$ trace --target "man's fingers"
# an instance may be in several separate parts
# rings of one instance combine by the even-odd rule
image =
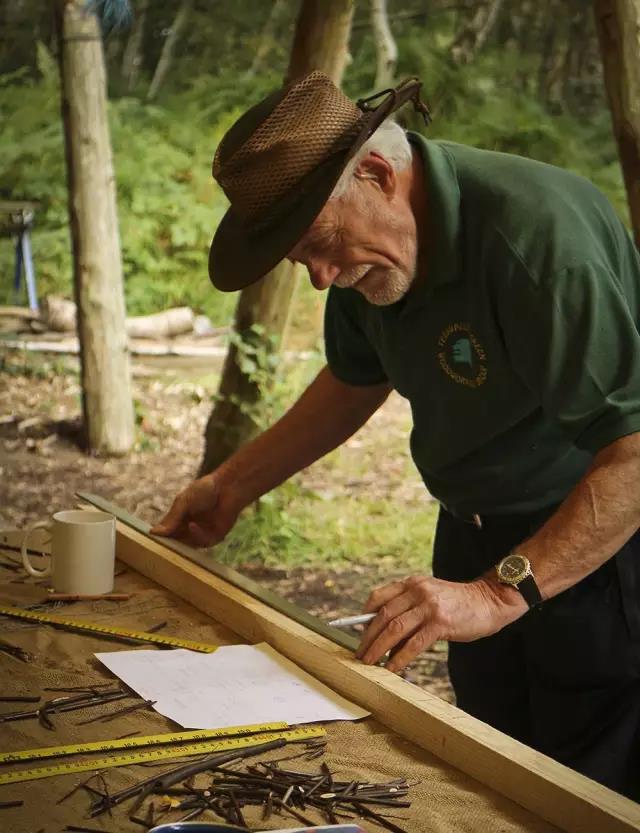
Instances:
[[[362,657],[373,643],[388,626],[399,616],[413,607],[413,601],[410,593],[402,592],[401,594],[394,597],[380,608],[375,619],[370,622],[362,637],[359,649],[356,654],[358,658]]]
[[[169,510],[159,523],[152,527],[150,533],[163,536],[171,536],[177,531],[184,517],[185,513],[184,502],[179,495],[173,502]]]
[[[211,530],[207,530],[194,522],[190,522],[188,526],[189,536],[189,542],[191,546],[199,547],[201,548],[210,546],[217,542],[217,537]]]
[[[423,626],[417,631],[401,646],[397,652],[392,655],[386,664],[386,668],[395,673],[402,671],[408,665],[420,654],[427,649],[437,641],[437,637],[428,626]]]
[[[365,605],[364,610],[365,613],[375,612],[381,607],[386,604],[397,596],[403,593],[405,589],[405,580],[399,580],[377,588],[372,591]]]
[[[382,631],[367,645],[361,645],[358,655],[365,664],[375,664],[389,651],[412,635],[423,623],[423,618],[421,612],[418,608],[413,607],[392,619]]]

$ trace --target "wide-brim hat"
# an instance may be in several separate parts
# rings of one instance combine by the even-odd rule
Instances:
[[[388,116],[409,100],[429,120],[428,110],[419,97],[421,82],[416,78],[407,79],[394,89],[388,89],[355,103],[345,96],[324,73],[315,71],[271,94],[242,115],[223,137],[213,160],[213,175],[230,201],[230,206],[216,230],[209,253],[209,275],[215,287],[224,291],[240,290],[260,279],[286,257],[320,213],[349,161]]]

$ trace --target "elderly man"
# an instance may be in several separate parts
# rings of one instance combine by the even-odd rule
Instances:
[[[212,283],[224,290],[236,290],[258,279],[285,257],[305,265],[315,288],[328,291],[325,328],[327,365],[284,418],[216,470],[183,490],[155,532],[204,546],[223,539],[244,506],[343,442],[367,421],[394,388],[410,401],[413,414],[411,453],[428,489],[442,504],[434,549],[433,576],[413,576],[373,591],[364,610],[378,613],[363,636],[359,657],[370,664],[392,651],[387,667],[397,672],[436,640],[450,640],[449,671],[459,707],[556,759],[632,797],[640,796],[640,441],[640,260],[632,242],[603,195],[583,178],[534,161],[405,134],[388,116],[408,99],[422,110],[415,79],[357,107],[318,72],[274,93],[243,115],[225,136],[214,159],[214,173],[232,204],[216,233],[209,258]]]

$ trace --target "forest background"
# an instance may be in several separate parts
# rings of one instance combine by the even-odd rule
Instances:
[[[237,296],[214,291],[207,277],[208,245],[227,202],[210,175],[216,143],[241,112],[281,83],[287,69],[299,0],[169,0],[159,3],[137,0],[130,24],[103,33],[109,92],[109,116],[115,166],[127,312],[134,316],[186,304],[221,328],[231,324]],[[531,157],[577,171],[599,185],[628,225],[626,198],[604,90],[598,42],[590,4],[584,0],[388,0],[388,21],[399,52],[394,77],[420,76],[434,119],[427,135]],[[357,608],[373,583],[428,569],[436,514],[406,452],[410,418],[406,404],[394,396],[365,429],[341,448],[248,511],[215,556],[229,562],[276,567],[288,585],[280,590],[314,608],[309,582],[318,578],[313,593],[335,592],[314,606],[321,610]],[[219,381],[220,367],[174,370],[170,378],[135,371],[136,447],[126,459],[107,461],[85,457],[74,442],[81,411],[77,364],[0,351],[0,514],[21,525],[69,502],[77,489],[99,492],[149,521],[158,518],[174,494],[194,476],[202,445],[202,431]],[[55,31],[50,3],[45,0],[0,0],[0,198],[39,200],[32,242],[40,295],[73,296],[66,181]],[[271,394],[270,416],[276,417],[323,363],[319,323],[323,294],[312,291],[303,275],[295,298],[287,346],[307,350],[307,359],[290,361]],[[354,99],[376,91],[376,53],[369,2],[357,1],[343,88]],[[13,246],[0,238],[0,303],[12,303]],[[425,130],[407,107],[399,116],[406,127]]]
[[[236,297],[213,290],[207,278],[206,260],[212,232],[227,206],[224,196],[211,177],[211,159],[219,139],[241,112],[279,84],[286,71],[298,0],[168,0],[157,3],[133,3],[138,20],[144,7],[144,27],[138,44],[131,44],[135,29],[113,30],[104,37],[110,100],[110,122],[115,163],[128,314],[145,314],[182,303],[210,316],[215,325],[227,324],[232,316]],[[626,221],[625,196],[603,88],[597,38],[589,3],[584,0],[512,0],[500,3],[472,0],[388,0],[389,21],[398,49],[397,78],[419,75],[434,117],[428,136],[524,155],[577,171],[596,182]],[[71,272],[66,185],[55,41],[50,4],[43,0],[0,3],[0,121],[3,125],[0,161],[0,198],[37,198],[42,205],[37,217],[36,251],[39,292],[71,295]],[[343,89],[357,98],[374,90],[376,59],[368,2],[357,2]],[[460,55],[460,37],[479,8],[498,6],[483,45]],[[149,93],[163,45],[185,7],[189,13],[179,33],[163,83]],[[13,253],[8,245],[0,246],[0,273],[11,274]],[[12,286],[6,280],[0,288],[0,302],[6,302]],[[413,129],[426,129],[408,112],[402,116]]]

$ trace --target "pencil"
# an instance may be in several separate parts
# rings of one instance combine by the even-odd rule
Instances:
[[[120,601],[126,601],[131,598],[131,594],[112,593],[104,594],[70,594],[51,592],[46,597],[46,601],[82,601],[97,600]]]
[[[336,627],[342,627],[360,624],[366,624],[373,620],[377,614],[375,613],[367,613],[369,614],[364,614],[347,617],[339,618],[328,622],[329,625]]]

